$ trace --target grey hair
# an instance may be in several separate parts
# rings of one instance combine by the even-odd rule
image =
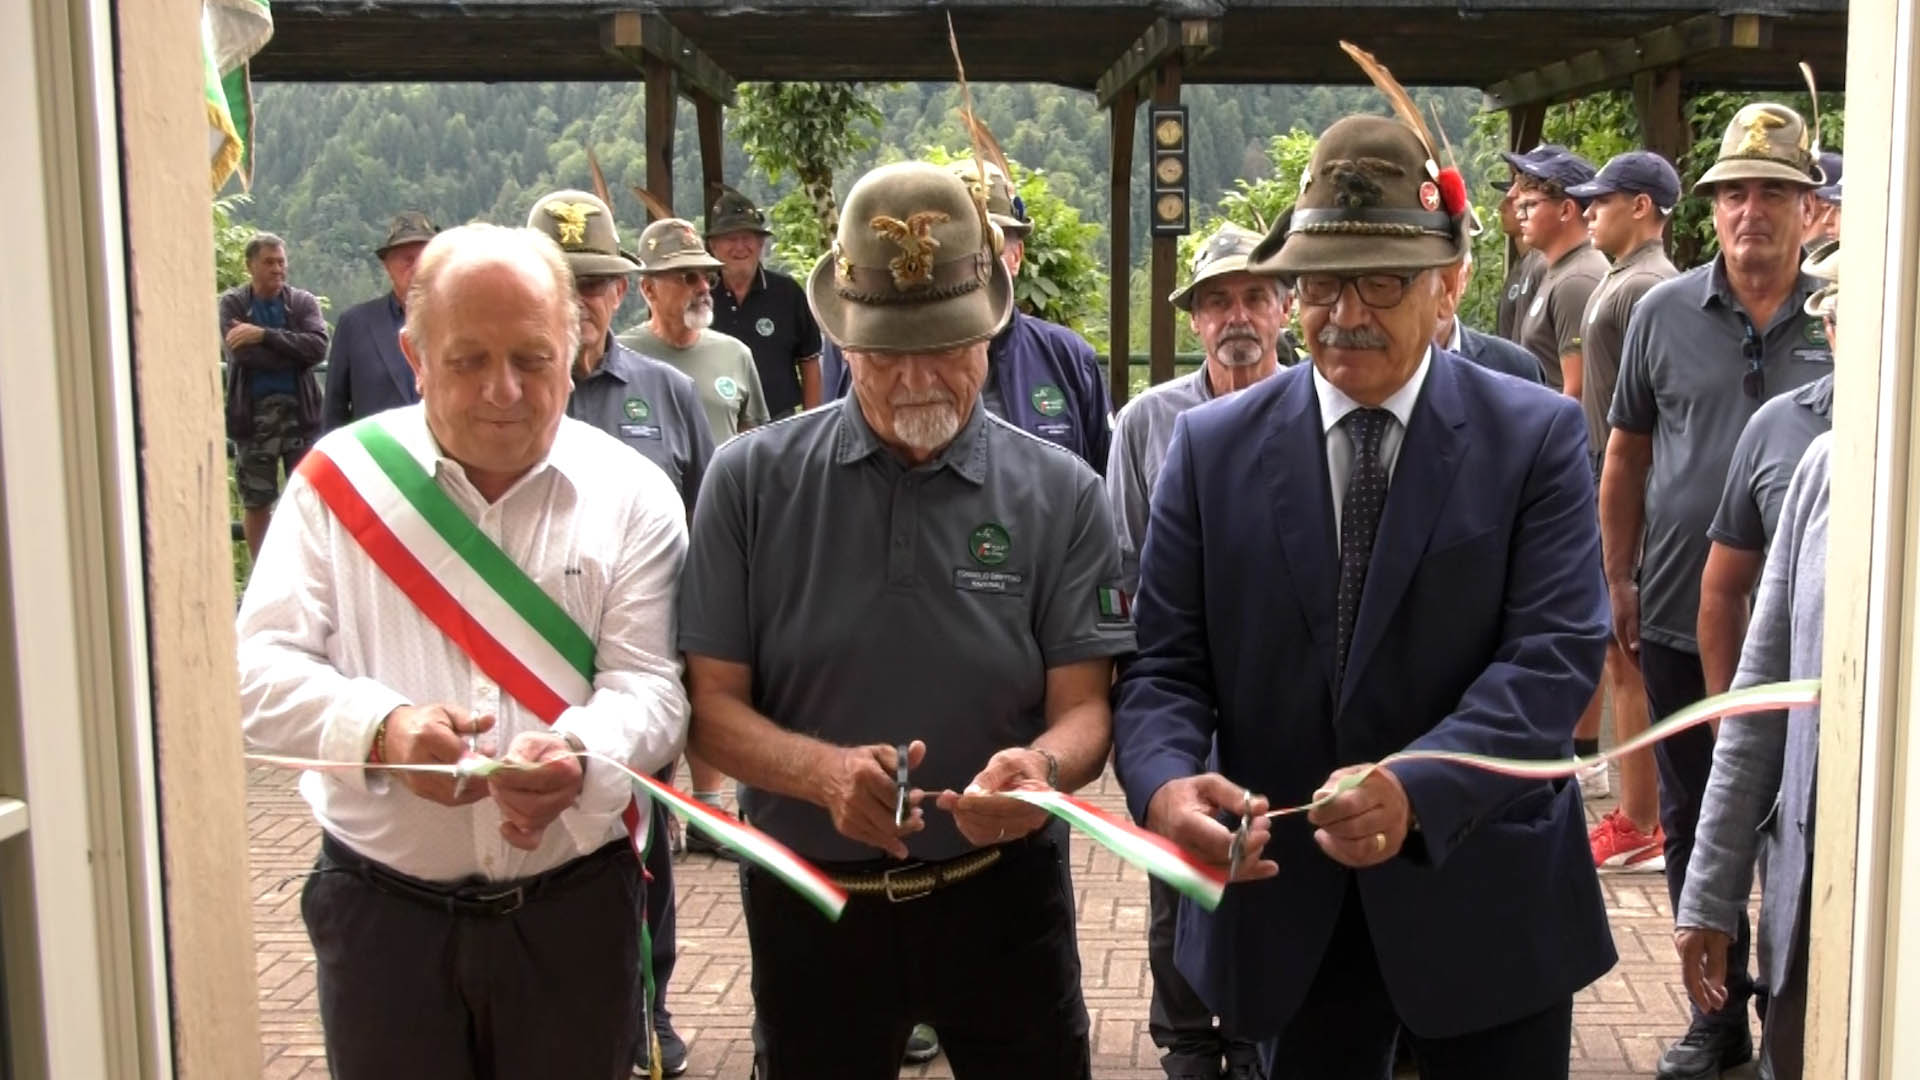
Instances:
[[[416,350],[424,350],[437,280],[448,266],[473,261],[503,263],[523,267],[533,263],[546,272],[553,295],[565,308],[566,341],[562,361],[570,364],[579,347],[579,310],[572,273],[559,247],[545,234],[529,227],[510,228],[487,223],[472,223],[445,230],[434,237],[421,252],[406,298],[403,333]]]
[[[268,232],[261,231],[254,234],[248,241],[244,249],[244,260],[250,264],[264,250],[284,250],[286,246],[285,241],[278,235]]]

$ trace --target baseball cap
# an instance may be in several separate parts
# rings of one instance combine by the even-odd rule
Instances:
[[[1825,184],[1815,189],[1814,196],[1825,202],[1837,204],[1841,202],[1842,190],[1843,159],[1841,154],[1834,152],[1823,152],[1818,155],[1818,161],[1825,178]]]
[[[1516,172],[1537,180],[1558,183],[1564,190],[1588,182],[1595,176],[1595,168],[1588,162],[1559,144],[1544,144],[1524,153],[1502,152],[1502,157]]]
[[[1680,197],[1680,178],[1672,165],[1657,153],[1641,150],[1620,154],[1609,160],[1592,180],[1566,188],[1568,196],[1585,202],[1603,195],[1617,193],[1646,194],[1662,213],[1671,211]]]

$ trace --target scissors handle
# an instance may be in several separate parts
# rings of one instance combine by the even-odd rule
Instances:
[[[909,787],[909,745],[902,744],[896,747],[896,803],[894,822],[897,827],[905,824],[906,804]]]

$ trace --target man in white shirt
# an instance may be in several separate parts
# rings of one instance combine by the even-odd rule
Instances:
[[[672,643],[677,580],[686,544],[683,503],[660,471],[602,467],[620,444],[564,414],[577,329],[570,276],[556,246],[536,232],[475,225],[443,232],[423,252],[409,294],[403,346],[424,400],[329,434],[289,486],[237,619],[245,738],[253,751],[365,765],[304,773],[300,787],[326,835],[301,903],[318,962],[317,981],[331,1073],[337,1078],[523,1076],[626,1077],[640,1014],[637,912],[642,892],[628,778],[599,755],[651,773],[681,752],[689,709]],[[507,766],[484,777],[379,768],[456,762],[497,755]]]

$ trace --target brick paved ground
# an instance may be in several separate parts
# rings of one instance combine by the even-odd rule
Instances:
[[[264,1078],[326,1078],[315,999],[312,960],[298,912],[299,879],[313,856],[318,836],[289,774],[260,768],[250,774],[249,800],[255,937],[262,1020]],[[1579,996],[1572,1073],[1583,1080],[1621,1080],[1649,1077],[1664,1044],[1684,1027],[1686,1012],[1669,945],[1669,908],[1661,876],[1640,874],[1602,878],[1621,964]],[[692,856],[678,864],[680,957],[669,995],[678,1030],[692,1043],[690,1078],[746,1078],[750,1068],[748,954],[731,866],[707,856]],[[1147,913],[1145,878],[1104,851],[1076,840],[1075,855],[1085,992],[1093,1026],[1096,1077],[1102,1080],[1158,1080],[1157,1056],[1145,1030],[1149,987],[1145,942]],[[1119,789],[1109,776],[1092,795],[1109,809],[1120,806]],[[949,1077],[943,1058],[926,1067],[903,1071],[903,1077]],[[1589,811],[1598,814],[1611,806],[1603,802]],[[1745,1069],[1727,1078],[1750,1076]]]

